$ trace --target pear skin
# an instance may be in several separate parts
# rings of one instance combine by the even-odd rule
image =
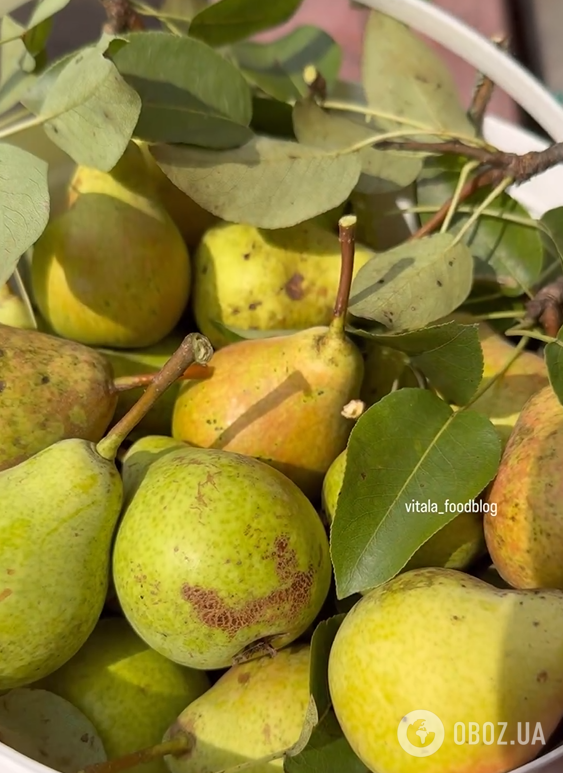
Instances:
[[[268,463],[288,476],[313,500],[320,495],[323,478],[333,460],[345,447],[354,423],[340,414],[349,400],[358,399],[363,376],[363,362],[360,352],[351,341],[331,328],[318,327],[286,336],[237,342],[215,352],[209,366],[210,376],[199,381],[186,381],[181,384],[173,413],[172,436],[198,447],[219,449],[249,455]]]
[[[226,771],[237,765],[259,759],[292,746],[298,741],[305,720],[309,699],[309,672],[310,650],[308,645],[293,645],[282,650],[274,657],[265,657],[232,667],[202,696],[185,708],[165,736],[167,740],[180,731],[192,733],[196,745],[190,753],[178,758],[169,757],[166,762],[171,773],[200,773],[204,771]],[[283,759],[252,766],[253,773],[270,773],[283,770]]]
[[[117,402],[117,395],[113,390],[113,375],[110,365],[102,355],[85,346],[36,331],[0,325],[0,423],[2,430],[0,437],[0,470],[16,465],[52,444],[65,438],[81,438],[95,442],[100,440],[112,419]]]
[[[563,588],[563,477],[560,472],[563,458],[563,407],[551,387],[546,387],[530,398],[521,412],[504,452],[496,477],[489,490],[488,501],[497,505],[497,515],[486,514],[484,520],[486,543],[493,562],[499,573],[514,588]]]
[[[328,675],[333,708],[349,744],[371,772],[388,773],[508,773],[535,758],[542,750],[563,716],[563,593],[557,590],[525,591],[499,589],[458,571],[429,568],[404,573],[366,595],[350,610],[337,633],[330,653]],[[418,709],[435,714],[444,726],[443,744],[422,757],[405,752],[397,740],[404,717]],[[469,738],[470,723],[477,723],[480,742],[459,743],[460,727]],[[418,748],[415,717],[402,734]],[[427,733],[439,733],[439,725],[428,722]],[[482,740],[494,734],[493,744]],[[434,742],[436,736],[423,739]]]
[[[78,167],[71,185],[70,208],[50,222],[34,247],[31,270],[32,291],[40,312],[57,335],[90,345],[112,348],[140,348],[153,345],[167,336],[177,324],[187,304],[191,282],[191,271],[188,253],[180,233],[156,196],[140,150],[132,143],[111,173]]]
[[[128,503],[130,499],[142,481],[150,464],[161,458],[173,449],[184,447],[187,445],[168,436],[152,435],[147,435],[135,441],[123,456],[122,461],[121,474],[123,483],[124,503]]]
[[[25,329],[35,329],[34,322],[24,301],[11,291],[8,284],[0,285],[0,324]]]
[[[415,552],[402,571],[425,567],[441,567],[460,570],[469,568],[485,551],[485,545],[482,513],[462,512],[436,533]],[[322,499],[324,511],[330,523],[333,521],[341,488],[344,478],[346,463],[346,449],[335,460],[329,469],[323,482]]]
[[[211,686],[205,673],[184,668],[163,657],[147,646],[122,618],[106,618],[101,620],[79,652],[61,668],[41,682],[40,686],[64,698],[81,711],[95,726],[109,759],[118,758],[159,743],[169,726],[186,705],[200,697]],[[164,761],[158,760],[131,768],[136,773],[166,773],[167,769]]]
[[[323,226],[309,221],[296,226],[279,230],[261,230],[249,225],[224,223],[207,230],[194,257],[194,275],[193,308],[198,327],[217,349],[228,344],[227,337],[214,325],[213,320],[242,329],[275,330],[298,330],[325,325],[330,322],[339,281],[341,261],[338,237]],[[354,275],[374,254],[366,248],[357,246]]]
[[[156,651],[182,665],[205,670],[231,667],[235,658],[256,656],[291,643],[307,629],[320,611],[329,590],[331,575],[328,540],[320,517],[301,491],[280,472],[254,459],[225,451],[184,448],[173,450],[151,464],[123,514],[113,550],[113,578],[121,608],[135,631]]]

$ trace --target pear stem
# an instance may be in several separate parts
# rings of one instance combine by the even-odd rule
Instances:
[[[194,744],[192,736],[187,734],[182,733],[177,735],[172,739],[161,743],[116,759],[105,762],[88,765],[77,773],[121,773],[130,769],[138,765],[142,765],[162,758],[166,756],[176,756],[187,753],[192,749]]]
[[[191,333],[185,337],[179,347],[159,371],[153,375],[146,390],[135,404],[110,430],[105,437],[100,440],[96,447],[97,452],[104,458],[111,461],[115,460],[119,448],[129,434],[148,412],[163,392],[171,386],[185,372],[189,365],[195,362],[202,365],[208,363],[213,354],[213,349],[208,339],[197,333]]]
[[[357,217],[353,215],[347,215],[340,218],[339,223],[339,238],[341,249],[341,270],[339,284],[330,327],[331,331],[344,336],[345,324],[353,276],[355,251],[355,240]]]
[[[150,373],[136,374],[132,375],[115,377],[111,385],[111,391],[115,393],[119,393],[138,388],[144,388],[149,386],[152,382],[155,376],[155,372]],[[194,380],[201,379],[202,375],[201,371],[189,368],[179,376],[178,381],[187,380]]]

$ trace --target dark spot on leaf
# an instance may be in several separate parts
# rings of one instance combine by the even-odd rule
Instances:
[[[448,261],[448,265],[451,266],[453,266],[453,260],[449,260],[451,261]]]
[[[56,125],[52,125],[52,129],[55,134],[58,134],[59,132],[59,130]]]
[[[436,282],[438,287],[442,287],[443,285],[441,281],[440,280],[436,280],[438,281]]]
[[[533,625],[534,627],[538,627],[540,624],[540,622],[538,621],[533,621]]]
[[[382,278],[378,280],[377,284],[382,284],[386,281],[384,280],[386,279]]]
[[[299,300],[303,297],[304,293],[302,288],[302,284],[304,277],[300,274],[296,272],[286,283],[284,287],[286,293],[289,298],[293,300]]]
[[[367,476],[365,472],[361,472],[360,475],[361,479],[364,480],[365,480]]]
[[[89,735],[88,733],[84,733],[80,738],[80,741],[84,743],[88,743],[90,739]]]

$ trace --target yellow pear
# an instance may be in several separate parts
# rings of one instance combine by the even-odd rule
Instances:
[[[288,748],[298,741],[303,727],[309,700],[309,674],[310,646],[302,644],[287,647],[277,653],[275,657],[266,656],[231,668],[204,694],[185,709],[166,734],[165,739],[173,738],[180,730],[191,734],[195,743],[192,751],[178,758],[168,757],[167,764],[171,773],[202,773],[206,771],[226,771],[242,763],[249,763]],[[279,759],[252,766],[252,773],[271,773],[283,770],[283,760]]]
[[[264,230],[242,224],[221,223],[208,230],[203,237],[194,257],[194,275],[193,308],[198,327],[217,349],[229,343],[224,334],[214,325],[214,321],[242,329],[275,330],[299,330],[329,323],[340,277],[340,249],[338,237],[323,225],[309,221],[292,227],[278,230]],[[374,254],[366,248],[357,246],[354,275]]]
[[[31,270],[32,291],[41,314],[56,334],[82,343],[113,348],[141,348],[157,343],[170,333],[179,320],[186,306],[190,292],[191,272],[188,253],[180,233],[159,200],[148,168],[138,147],[132,142],[113,170],[108,173],[79,166],[71,182],[68,210],[51,221],[34,247]]]
[[[35,329],[34,321],[24,301],[11,291],[8,283],[0,286],[0,324],[2,324],[23,329]]]
[[[415,552],[402,571],[425,567],[441,567],[453,569],[468,569],[476,559],[485,552],[485,546],[482,514],[463,511],[435,534]],[[328,471],[323,482],[322,498],[323,508],[330,523],[333,521],[346,467],[346,449],[334,461]],[[417,517],[424,517],[423,513]]]
[[[157,435],[147,435],[138,439],[128,448],[121,461],[121,474],[123,483],[124,501],[124,508],[127,506],[133,494],[138,488],[144,477],[149,466],[170,451],[188,445],[169,436]]]
[[[555,590],[527,591],[500,589],[456,570],[426,568],[404,573],[362,597],[347,615],[337,633],[330,653],[328,675],[333,707],[349,744],[371,772],[381,773],[508,773],[538,756],[563,716],[563,593]]]

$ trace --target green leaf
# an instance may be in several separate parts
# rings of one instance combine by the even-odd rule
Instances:
[[[33,760],[62,773],[74,773],[90,765],[107,761],[107,756],[96,730],[91,723],[78,709],[62,698],[50,692],[40,689],[23,688],[12,690],[0,698],[0,736],[3,743]]]
[[[299,142],[326,150],[346,150],[375,136],[378,132],[368,126],[357,123],[337,114],[332,114],[323,109],[307,97],[295,103],[293,110],[293,121],[294,131]],[[359,192],[368,194],[381,193],[398,190],[407,186],[414,182],[422,170],[423,160],[418,156],[399,151],[385,151],[370,147],[365,147],[359,151],[362,164],[362,172],[356,188]]]
[[[563,327],[558,333],[556,341],[551,342],[547,344],[544,350],[544,355],[547,368],[550,385],[556,394],[561,404],[563,404]]]
[[[344,736],[333,711],[331,709],[315,728],[307,746],[299,756],[286,758],[284,762],[284,773],[368,773],[368,769],[355,754]]]
[[[49,194],[47,180],[48,167],[44,161],[21,149],[3,142],[0,146],[0,285],[6,282],[14,271],[20,258],[26,250],[30,248],[39,237],[47,225],[49,214]]]
[[[61,57],[48,66],[34,82],[26,93],[23,103],[30,111],[37,115],[42,112],[43,105],[56,80],[69,62],[76,56],[74,52]]]
[[[374,321],[385,327],[390,332],[401,332],[418,329],[437,319],[446,316],[456,309],[468,296],[471,290],[473,275],[473,262],[471,254],[464,244],[455,244],[453,235],[447,234],[435,234],[404,244],[385,252],[377,254],[359,270],[353,282],[349,307],[350,313],[356,317]]]
[[[292,106],[284,102],[255,94],[253,97],[253,114],[250,126],[256,134],[263,134],[275,137],[292,140],[296,140],[293,128],[292,117]]]
[[[31,29],[35,27],[59,12],[69,4],[70,0],[36,0],[33,10],[27,21],[27,29]]]
[[[516,216],[530,220],[530,215],[519,203],[504,192],[486,208],[496,215],[481,215],[476,223],[462,239],[475,258],[475,278],[489,278],[498,283],[507,295],[532,294],[532,287],[539,277],[543,266],[543,250],[541,234],[538,229],[506,220],[502,216]],[[463,162],[456,157],[444,158],[428,159],[423,172],[417,182],[417,198],[420,205],[441,206],[454,194]],[[464,206],[478,206],[490,194],[490,186],[480,190],[464,201]],[[448,233],[456,234],[470,218],[470,213],[457,213],[452,220]],[[430,215],[421,215],[422,223],[426,222]]]
[[[53,19],[49,17],[24,33],[22,39],[27,49],[31,55],[37,58],[43,53],[51,33],[53,25]]]
[[[549,255],[554,259],[559,260],[559,273],[563,264],[563,207],[557,207],[544,213],[538,223],[541,228],[544,244]]]
[[[100,51],[93,49],[84,49],[69,60],[58,74],[41,105],[40,113],[45,119],[44,129],[49,138],[79,164],[107,171],[113,168],[123,153],[130,140],[141,109],[140,98],[131,87],[126,84],[113,64]],[[30,110],[37,104],[32,96],[32,101],[22,100]]]
[[[310,690],[321,718],[328,712],[331,704],[327,673],[330,650],[337,632],[345,616],[343,613],[320,622],[317,626],[311,638],[310,673]]]
[[[473,397],[480,385],[483,374],[484,362],[477,324],[465,325],[453,321],[442,324],[428,327],[416,331],[399,334],[381,334],[368,332],[351,328],[350,332],[367,337],[383,346],[399,350],[410,356],[411,363],[426,376],[429,381],[447,400],[459,405],[464,405]]]
[[[365,412],[356,423],[349,439],[344,479],[331,532],[331,551],[338,597],[343,597],[378,586],[395,576],[424,543],[458,514],[456,506],[463,506],[480,494],[496,473],[500,458],[500,439],[489,419],[469,410],[453,411],[447,404],[428,390],[406,388],[388,395]],[[412,503],[426,503],[431,512],[412,511]]]
[[[269,43],[247,42],[233,46],[232,52],[239,67],[247,79],[265,93],[283,102],[292,101],[308,93],[308,88],[303,77],[303,70],[311,64],[321,73],[329,87],[339,75],[342,59],[341,49],[331,36],[314,26],[306,25],[296,28],[286,35]]]
[[[358,181],[362,162],[357,154],[340,155],[327,153],[292,142],[268,137],[257,136],[243,147],[225,151],[214,151],[186,147],[158,146],[150,148],[155,160],[172,182],[208,211],[229,222],[246,223],[260,228],[273,229],[288,227],[312,218],[337,206],[345,200]]]
[[[223,46],[232,44],[265,30],[282,24],[292,17],[304,0],[267,0],[267,2],[256,2],[256,0],[219,0],[201,11],[192,19],[189,30],[190,36],[197,38],[213,46]]]
[[[184,143],[209,148],[230,148],[242,145],[253,136],[248,126],[252,115],[251,93],[248,84],[236,67],[215,51],[200,41],[163,32],[143,32],[127,35],[128,44],[109,55],[126,82],[141,96],[142,107],[135,133],[137,137],[152,142]]]
[[[244,329],[226,325],[218,320],[212,320],[212,324],[223,334],[229,343],[235,343],[244,340],[251,340],[291,335],[300,331],[296,330],[274,330],[270,329],[266,330]]]
[[[378,118],[378,123],[389,130],[402,129],[408,124],[427,130],[435,130],[468,136],[475,136],[475,130],[459,100],[458,92],[449,67],[427,44],[400,22],[379,12],[372,11],[367,22],[363,46],[362,79],[368,104],[379,111],[396,116],[396,120]],[[419,139],[430,142],[432,137],[420,135]]]
[[[34,57],[30,54],[22,38],[26,29],[8,16],[0,19],[0,34],[3,39],[8,39],[12,42],[3,43],[0,49],[0,113],[5,113],[17,104],[36,78],[34,72],[36,65]]]

